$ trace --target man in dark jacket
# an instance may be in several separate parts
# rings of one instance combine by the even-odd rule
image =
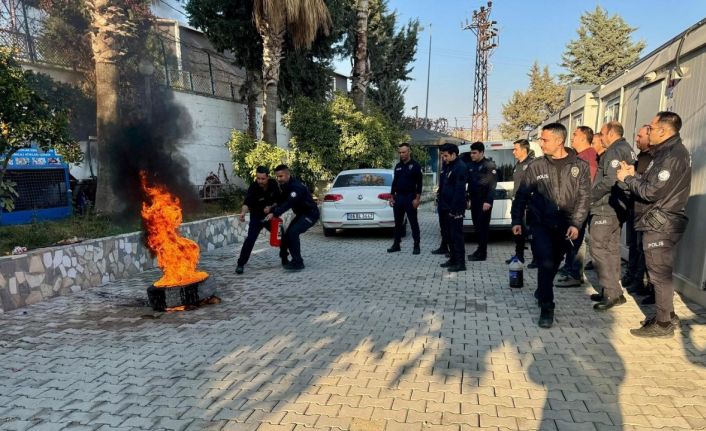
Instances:
[[[632,293],[639,295],[648,295],[642,302],[642,305],[655,304],[654,290],[652,284],[648,283],[646,287],[644,281],[646,270],[645,258],[642,243],[642,232],[638,232],[635,228],[635,222],[641,218],[642,214],[635,212],[635,201],[637,197],[631,194],[631,198],[628,219],[626,223],[626,236],[629,249],[629,254],[627,270],[622,279],[622,286]],[[638,131],[635,138],[636,146],[639,151],[635,165],[635,174],[638,178],[642,177],[653,158],[649,150],[650,143],[649,138],[650,125],[643,125]]]
[[[621,161],[632,161],[636,158],[631,146],[623,137],[623,127],[618,121],[612,121],[605,124],[602,128],[603,143],[606,149],[600,160],[592,191],[590,230],[591,242],[591,250],[594,266],[598,274],[602,292],[591,296],[592,300],[600,301],[593,306],[596,311],[605,311],[626,302],[620,282],[621,275],[620,238],[621,226],[628,218],[629,196],[623,185],[618,184],[616,175]]]
[[[490,222],[495,191],[497,180],[497,174],[495,162],[484,157],[484,151],[485,147],[482,142],[475,142],[471,144],[470,153],[471,162],[467,165],[468,173],[468,193],[473,224],[478,244],[476,251],[468,256],[468,260],[473,261],[485,261],[487,257],[487,246]]]
[[[444,174],[441,179],[442,183],[439,199],[439,208],[440,214],[445,214],[447,218],[445,224],[450,253],[450,259],[439,266],[448,268],[449,272],[466,271],[465,258],[465,248],[463,230],[463,218],[466,207],[466,177],[467,167],[458,157],[458,147],[453,144],[444,144],[440,149],[441,158],[445,165]]]
[[[513,155],[517,162],[516,163],[513,172],[513,196],[516,194],[524,176],[525,172],[529,165],[535,158],[535,154],[530,148],[530,142],[526,139],[519,139],[513,143]],[[508,265],[512,260],[515,256],[524,264],[524,252],[527,237],[529,233],[527,227],[528,223],[526,220],[523,224],[523,229],[522,234],[515,236],[515,255],[505,261]]]
[[[651,122],[649,135],[651,152],[653,160],[641,178],[636,177],[634,167],[623,161],[617,176],[639,200],[635,201],[635,211],[643,215],[635,222],[635,228],[643,233],[643,246],[647,268],[651,280],[655,287],[656,305],[656,315],[645,320],[640,328],[631,330],[632,334],[639,337],[672,337],[679,320],[673,310],[673,299],[674,291],[672,279],[673,265],[673,251],[686,229],[688,221],[685,208],[690,195],[691,175],[691,158],[679,135],[682,122],[677,114],[670,112],[659,112]]]
[[[275,174],[281,189],[280,203],[265,217],[268,221],[274,216],[279,217],[291,208],[295,216],[290,222],[282,238],[280,249],[280,255],[284,269],[295,271],[305,269],[301,253],[299,236],[305,232],[315,224],[319,218],[319,210],[306,186],[291,176],[289,169],[286,165],[280,165],[275,168]],[[288,253],[293,257],[290,263],[288,260]]]
[[[264,223],[265,211],[273,208],[279,199],[279,188],[277,182],[273,179],[269,177],[269,170],[263,166],[256,167],[256,180],[249,186],[239,217],[240,222],[245,222],[245,215],[249,212],[250,218],[247,235],[245,239],[237,262],[236,273],[242,274],[251,254],[253,248],[258,236],[263,228],[269,230],[269,223]]]
[[[527,209],[531,215],[531,228],[538,266],[538,289],[534,292],[540,307],[539,327],[551,328],[554,318],[554,302],[553,281],[563,257],[571,243],[578,238],[580,228],[588,216],[590,196],[590,174],[588,164],[577,157],[574,151],[568,152],[564,145],[567,135],[566,127],[558,123],[551,123],[542,128],[540,140],[544,156],[536,159],[529,165],[512,204],[512,230],[515,235],[522,235],[522,222]]]
[[[395,222],[394,241],[392,247],[388,248],[388,252],[399,252],[401,239],[405,229],[404,220],[406,214],[411,229],[414,243],[413,248],[413,254],[420,254],[420,232],[417,215],[417,210],[420,204],[422,190],[423,176],[421,165],[412,159],[410,144],[402,143],[398,149],[400,160],[395,167],[391,190],[393,211]]]

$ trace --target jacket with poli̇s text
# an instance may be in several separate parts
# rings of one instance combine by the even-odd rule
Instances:
[[[518,161],[515,165],[513,172],[513,183],[514,181],[513,190],[513,195],[516,193],[522,181],[525,172],[529,165],[535,158],[535,154],[533,150],[530,150],[527,157],[522,161]]]
[[[280,193],[279,184],[272,178],[268,179],[267,189],[265,190],[255,182],[250,185],[243,203],[247,205],[253,217],[264,218],[264,208],[270,206],[276,205],[279,200]]]
[[[310,193],[307,187],[292,176],[289,181],[281,186],[280,204],[272,211],[274,215],[279,217],[291,208],[295,215],[309,216],[317,219],[319,215],[319,210]]]
[[[570,225],[580,229],[588,216],[590,201],[590,169],[588,163],[578,158],[575,152],[569,152],[565,160],[561,162],[561,172],[557,171],[553,161],[548,160],[546,156],[538,157],[530,164],[525,172],[524,178],[513,201],[511,212],[513,225],[521,225],[526,208],[534,223],[540,224],[557,229],[567,229]]]
[[[590,213],[597,215],[617,215],[619,219],[625,220],[627,216],[627,210],[629,206],[630,197],[625,188],[617,180],[617,171],[622,160],[631,165],[636,158],[635,154],[632,148],[625,139],[621,138],[608,147],[600,158],[597,173],[593,184]]]
[[[393,181],[391,187],[391,193],[393,196],[397,194],[416,194],[421,195],[422,191],[423,175],[421,165],[411,158],[407,163],[398,162],[394,168],[394,172]]]
[[[481,161],[466,163],[468,175],[468,195],[471,202],[493,203],[497,180],[497,168],[495,162],[484,157]]]
[[[691,176],[691,158],[689,152],[683,144],[680,135],[677,134],[659,145],[651,147],[650,153],[654,157],[641,177],[631,176],[625,178],[625,183],[630,191],[636,196],[635,207],[635,212],[642,215],[635,222],[635,229],[639,231],[655,231],[669,233],[681,233],[685,231],[688,221],[685,208],[690,194]]]
[[[464,214],[466,207],[466,196],[467,168],[466,164],[458,158],[450,164],[445,166],[442,172],[439,200],[438,207],[440,211],[444,211],[457,216]]]

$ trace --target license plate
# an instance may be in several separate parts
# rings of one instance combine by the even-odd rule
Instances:
[[[348,213],[347,215],[347,219],[350,220],[373,220],[374,218],[374,213]]]

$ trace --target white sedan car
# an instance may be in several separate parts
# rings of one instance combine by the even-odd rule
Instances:
[[[321,209],[321,222],[325,236],[333,235],[337,229],[370,228],[394,228],[393,210],[389,203],[391,197],[390,192],[393,176],[393,169],[357,169],[343,171],[338,174],[333,183],[332,187],[325,196]]]

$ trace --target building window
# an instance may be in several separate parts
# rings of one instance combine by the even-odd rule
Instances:
[[[620,105],[619,98],[615,98],[608,101],[605,107],[603,121],[604,124],[611,121],[619,121],[619,109]]]

